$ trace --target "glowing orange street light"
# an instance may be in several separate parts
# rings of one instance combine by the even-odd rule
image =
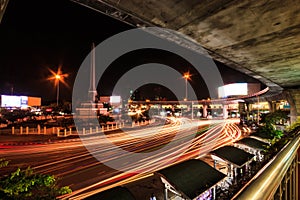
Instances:
[[[189,81],[191,76],[189,72],[185,72],[187,73],[184,73],[183,77],[185,80],[185,99],[183,100],[187,101],[187,85],[188,79]]]
[[[183,77],[184,78],[187,80],[188,78],[189,80],[191,75],[189,73],[185,73]]]
[[[62,77],[58,74],[56,74],[55,77],[56,79],[60,79]]]
[[[67,86],[68,86],[66,82],[65,83],[64,78],[68,77],[68,74],[62,74],[61,67],[59,67],[57,72],[55,73],[53,70],[49,69],[49,70],[52,74],[54,76],[49,77],[48,80],[55,80],[55,85],[57,88],[57,90],[56,103],[58,107],[59,101],[59,83],[61,82]]]

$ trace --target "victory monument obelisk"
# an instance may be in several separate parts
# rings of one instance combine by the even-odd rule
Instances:
[[[89,99],[92,103],[95,103],[96,101],[97,91],[95,85],[95,46],[93,42],[92,46],[90,66],[90,85],[88,93]]]
[[[84,102],[82,102],[80,107],[75,109],[77,110],[80,117],[83,118],[92,118],[96,115],[97,115],[101,106],[102,105],[99,105],[97,97],[97,93],[95,81],[95,46],[93,42],[90,57],[90,77],[89,81],[90,83],[88,91],[88,99]]]

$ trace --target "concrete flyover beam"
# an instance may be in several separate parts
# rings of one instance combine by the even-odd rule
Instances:
[[[240,71],[260,81],[268,86],[270,90],[265,96],[279,95],[283,90],[283,88],[294,88],[300,86],[300,48],[299,44],[300,38],[300,5],[299,0],[274,1],[222,0],[201,1],[195,0],[183,0],[175,1],[169,0],[161,1],[151,0],[147,1],[133,0],[120,1],[118,0],[71,0],[84,5],[136,27],[156,26],[169,29],[174,31],[159,30],[153,34],[172,41],[187,48],[197,51],[202,47],[209,53],[212,58],[223,63],[232,68]]]

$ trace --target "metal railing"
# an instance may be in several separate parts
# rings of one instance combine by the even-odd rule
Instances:
[[[298,167],[299,163],[297,150],[298,151],[300,144],[300,134],[298,133],[290,142],[286,144],[278,154],[271,160],[246,184],[232,199],[237,200],[289,200],[299,200],[299,195],[298,191],[299,187],[299,176]]]

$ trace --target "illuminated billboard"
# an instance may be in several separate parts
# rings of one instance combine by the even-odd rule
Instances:
[[[41,106],[41,98],[39,97],[28,97],[28,106]]]
[[[121,97],[119,96],[110,96],[110,103],[113,104],[117,104],[121,102]]]
[[[20,107],[27,107],[28,105],[28,97],[26,96],[20,96]]]
[[[1,107],[21,107],[21,97],[19,96],[2,95],[1,95]]]
[[[233,96],[239,96],[248,95],[248,84],[246,83],[232,83],[234,84],[230,84],[222,86],[218,88],[218,94],[219,98],[223,98]]]
[[[1,95],[1,107],[10,107],[25,108],[29,106],[41,106],[41,98],[39,97],[33,97],[23,96],[5,95]]]

